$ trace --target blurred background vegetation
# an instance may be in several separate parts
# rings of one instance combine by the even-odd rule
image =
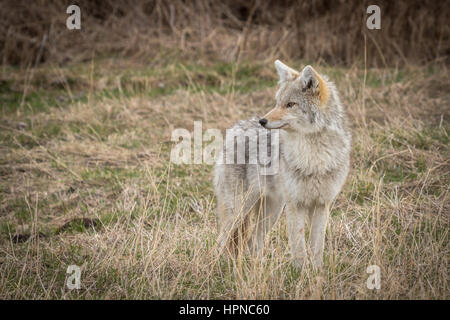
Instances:
[[[110,56],[124,57],[147,63],[167,62],[167,59],[178,59],[236,62],[242,59],[271,60],[275,57],[282,59],[301,59],[309,61],[324,61],[331,64],[351,65],[366,58],[367,66],[382,67],[401,65],[411,63],[420,64],[438,59],[448,62],[450,51],[450,27],[448,23],[449,1],[359,1],[338,1],[328,0],[294,1],[227,0],[223,1],[199,0],[186,1],[136,0],[96,0],[66,1],[62,0],[10,1],[0,1],[0,56],[2,65],[35,66],[42,63],[63,65],[72,62],[88,61],[94,57]],[[77,4],[81,9],[81,30],[68,30],[65,23],[68,16],[65,9],[71,4]],[[368,30],[365,23],[368,16],[366,9],[371,3],[381,7],[381,30]]]

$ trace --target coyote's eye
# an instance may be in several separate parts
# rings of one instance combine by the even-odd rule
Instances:
[[[297,104],[293,102],[290,102],[286,104],[286,108],[291,108],[295,105]]]

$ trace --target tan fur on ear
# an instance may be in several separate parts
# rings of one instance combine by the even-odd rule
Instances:
[[[325,81],[322,78],[313,68],[311,68],[313,71],[315,77],[318,81],[319,83],[318,88],[319,86],[319,97],[321,105],[325,105],[328,100],[330,95],[330,93]]]

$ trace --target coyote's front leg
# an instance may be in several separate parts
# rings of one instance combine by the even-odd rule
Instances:
[[[286,205],[286,219],[288,238],[294,265],[297,268],[301,268],[306,260],[305,228],[305,217],[307,213],[306,208],[296,206],[296,205],[288,202]]]
[[[324,242],[327,223],[329,212],[328,208],[328,204],[319,204],[311,208],[311,217],[311,249],[313,257],[313,263],[315,268],[321,268],[323,263],[323,258]]]

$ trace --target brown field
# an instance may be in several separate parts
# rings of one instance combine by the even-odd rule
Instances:
[[[32,40],[26,48],[27,31],[10,28],[10,34],[20,31],[24,38],[0,38],[2,63],[0,77],[0,299],[425,299],[450,299],[448,277],[450,198],[449,114],[450,110],[447,25],[432,39],[437,45],[424,52],[414,40],[424,39],[419,45],[426,47],[425,31],[411,30],[411,41],[399,42],[397,59],[387,35],[381,36],[378,51],[371,35],[356,31],[343,36],[343,46],[337,42],[317,53],[319,43],[302,38],[309,48],[299,54],[289,32],[294,15],[283,28],[267,28],[272,21],[281,21],[275,9],[264,15],[264,8],[255,5],[254,14],[248,9],[244,20],[231,10],[226,20],[202,27],[192,23],[190,37],[179,32],[189,29],[180,19],[170,20],[170,8],[161,7],[153,13],[163,21],[146,34],[140,26],[118,45],[125,35],[119,33],[108,43],[99,41],[95,50],[87,49],[106,29],[74,35],[80,45],[65,50],[63,38],[50,38],[39,56],[41,36],[35,52]],[[345,186],[333,205],[327,231],[323,271],[315,271],[309,266],[299,272],[292,268],[283,218],[267,239],[264,262],[245,255],[232,259],[216,254],[215,201],[212,188],[212,167],[208,165],[175,165],[169,161],[172,131],[177,128],[193,129],[193,121],[202,120],[204,130],[211,128],[225,129],[239,119],[263,114],[273,106],[277,77],[272,61],[279,57],[300,70],[308,62],[336,83],[351,120],[353,135],[352,169]],[[369,290],[366,286],[368,265],[378,265],[381,269],[381,290]],[[82,267],[81,290],[67,290],[68,265]],[[211,9],[206,1],[196,1],[214,19],[227,10],[222,5]],[[191,13],[188,7],[176,5],[172,16]],[[333,24],[338,17],[331,14],[320,20],[320,10],[316,8],[318,20]],[[117,16],[102,18],[119,29]],[[39,10],[31,6],[24,14],[39,16]],[[386,19],[386,23],[403,28],[402,21]]]

